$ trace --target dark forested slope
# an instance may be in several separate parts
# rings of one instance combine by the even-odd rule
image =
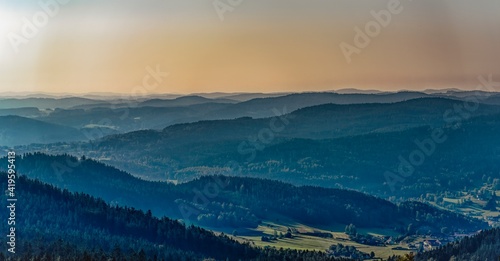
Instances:
[[[126,207],[111,207],[103,201],[85,194],[75,194],[57,189],[49,185],[22,177],[16,178],[15,203],[15,245],[9,247],[11,252],[4,246],[1,251],[0,259],[4,261],[6,256],[15,258],[14,260],[61,260],[198,260],[205,258],[213,258],[220,260],[330,260],[324,253],[289,250],[262,249],[254,248],[246,244],[241,244],[223,235],[218,236],[211,232],[194,226],[187,227],[175,220],[153,217],[150,212],[145,212]],[[0,187],[7,188],[7,173],[1,173]],[[9,228],[7,222],[1,222],[0,228],[6,235]],[[0,211],[1,220],[7,220],[9,211]],[[7,246],[6,241],[11,239],[4,236],[1,241],[2,245]],[[2,193],[0,199],[6,203],[6,195]]]
[[[496,261],[500,256],[500,228],[495,228],[497,229],[486,230],[472,237],[467,237],[460,241],[448,244],[436,250],[422,253],[416,256],[415,261],[421,261],[427,260],[444,261],[454,260],[459,261]]]
[[[151,209],[158,216],[166,215],[205,226],[240,227],[254,227],[262,220],[270,219],[277,214],[302,223],[313,225],[354,224],[360,227],[368,227],[393,228],[404,233],[410,222],[414,225],[416,233],[421,226],[426,234],[429,230],[438,232],[445,226],[452,231],[474,231],[486,227],[483,223],[446,211],[440,210],[418,202],[408,202],[396,205],[385,200],[354,191],[307,186],[297,187],[283,182],[252,178],[217,176],[208,176],[186,183],[175,185],[163,182],[153,182],[141,180],[124,172],[89,159],[79,159],[69,156],[53,156],[37,153],[17,158],[17,166],[19,173],[72,191],[88,193],[94,196],[100,197],[110,203],[129,206],[145,210]],[[420,215],[428,218],[416,218]]]

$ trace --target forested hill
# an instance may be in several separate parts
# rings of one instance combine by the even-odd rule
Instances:
[[[439,261],[447,261],[451,260],[460,261],[484,261],[488,260],[495,261],[500,258],[500,228],[483,231],[475,236],[465,238],[458,242],[451,243],[437,250],[422,253],[416,256],[415,260],[418,261],[432,260]]]
[[[85,136],[78,130],[70,127],[49,123],[33,119],[17,116],[12,116],[0,116],[0,122],[3,122],[0,126],[0,144],[3,146],[14,146],[24,144],[38,143],[43,144],[55,142],[62,140],[69,141],[80,141],[85,140]]]
[[[118,135],[108,136],[100,140],[87,143],[55,144],[45,146],[18,148],[18,151],[48,151],[59,154],[66,153],[79,156],[83,155],[104,160],[110,164],[135,175],[154,180],[174,180],[185,182],[206,174],[215,174],[229,162],[237,162],[243,172],[252,176],[280,180],[299,185],[317,185],[325,187],[346,187],[365,191],[373,195],[413,198],[430,193],[456,192],[465,188],[480,188],[482,177],[495,179],[500,161],[498,154],[499,146],[496,142],[500,128],[500,108],[481,104],[475,111],[462,114],[454,112],[445,117],[444,113],[454,108],[458,104],[462,106],[459,101],[438,98],[413,100],[392,104],[319,105],[298,110],[283,117],[264,119],[241,118],[233,120],[204,121],[195,123],[170,126],[162,131],[144,130]],[[399,165],[406,164],[411,154],[420,152],[425,154],[425,163],[420,164],[410,176],[398,173]],[[444,140],[438,142],[431,140],[434,131],[441,132]],[[399,177],[393,185],[385,173],[390,171]],[[422,151],[421,147],[425,145],[433,149]]]
[[[306,186],[298,187],[283,182],[243,177],[207,176],[184,184],[176,185],[160,182],[151,182],[138,179],[125,172],[90,159],[80,159],[70,156],[53,156],[37,153],[17,158],[16,162],[19,173],[75,192],[84,192],[103,199],[111,203],[146,210],[151,209],[154,215],[183,219],[188,222],[209,227],[256,227],[261,220],[268,220],[277,215],[285,216],[297,222],[312,225],[354,224],[359,227],[374,227],[395,229],[402,233],[439,233],[442,227],[447,227],[451,233],[455,231],[476,231],[487,226],[482,222],[416,202],[408,202],[396,205],[385,200],[354,191]],[[410,231],[406,231],[410,223],[414,228]]]
[[[224,235],[217,236],[212,232],[194,226],[186,227],[177,221],[166,218],[159,219],[146,212],[127,207],[112,207],[101,200],[85,194],[74,194],[66,190],[62,191],[49,185],[20,176],[16,179],[15,226],[15,248],[10,247],[15,253],[8,252],[6,241],[11,238],[3,236],[1,240],[0,261],[12,256],[16,260],[186,260],[201,260],[205,258],[213,258],[220,260],[332,260],[323,253],[306,251],[265,249],[254,248],[247,244],[241,244]],[[7,173],[0,173],[0,187],[7,188]],[[0,230],[6,235],[9,228],[7,222],[0,222]],[[8,211],[0,211],[0,218],[6,221],[9,215]],[[0,201],[7,202],[6,195],[1,192]]]
[[[155,134],[149,132],[147,136],[141,131],[106,137],[96,142],[99,148],[117,148],[138,149],[142,145],[151,146],[160,145],[167,148],[203,142],[234,140],[243,140],[250,135],[257,135],[262,128],[269,128],[273,130],[275,138],[297,138],[328,139],[365,134],[375,132],[384,132],[404,130],[420,126],[426,126],[439,127],[446,123],[445,120],[451,120],[456,113],[452,113],[444,118],[444,114],[455,106],[463,106],[461,101],[441,98],[424,98],[388,104],[349,104],[345,105],[333,104],[324,104],[304,108],[291,112],[285,107],[274,107],[273,116],[284,115],[274,122],[271,118],[253,119],[249,117],[221,120],[205,120],[197,122],[172,125]],[[500,106],[486,105],[482,104],[478,109],[467,114],[468,118],[484,115],[491,115],[500,112]]]

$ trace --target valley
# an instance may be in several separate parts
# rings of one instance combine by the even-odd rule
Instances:
[[[500,0],[469,1],[465,0],[445,1],[381,0],[360,1],[292,0],[117,0],[95,1],[41,0],[33,1],[0,1],[0,132],[0,261],[500,261],[500,15]]]
[[[16,165],[19,175],[63,189],[69,193],[83,193],[101,199],[111,207],[131,207],[159,219],[168,217],[189,228],[196,226],[212,231],[219,237],[227,237],[239,244],[257,249],[268,249],[294,251],[318,251],[331,257],[376,260],[430,251],[450,243],[459,242],[484,230],[499,226],[498,197],[500,193],[498,170],[499,145],[494,142],[500,129],[500,105],[484,103],[465,117],[451,121],[444,117],[450,109],[462,104],[461,97],[428,97],[385,103],[349,103],[355,98],[361,101],[381,99],[388,101],[414,94],[404,92],[401,97],[394,94],[373,97],[369,94],[348,96],[305,94],[252,99],[241,102],[222,98],[211,99],[194,97],[139,101],[128,109],[126,102],[91,102],[75,108],[58,109],[49,114],[25,117],[34,110],[7,110],[20,116],[1,116],[14,120],[12,126],[22,122],[44,126],[56,137],[63,137],[54,127],[83,134],[74,140],[51,141],[41,132],[31,133],[33,142],[27,144],[3,143],[2,151],[16,150]],[[318,103],[334,99],[346,99],[346,104],[291,105],[287,103],[301,98],[322,97]],[[109,117],[120,111],[127,114],[123,119],[115,118],[132,130],[110,124]],[[410,163],[417,149],[426,154],[424,165]],[[220,112],[231,107],[243,117],[232,119]],[[432,144],[427,142],[436,130],[440,130],[441,140]],[[205,117],[212,109],[219,112],[216,120]],[[139,120],[141,127],[135,127],[129,120]],[[26,135],[22,132],[8,132],[9,136]],[[204,120],[199,121],[188,115],[200,115]]]

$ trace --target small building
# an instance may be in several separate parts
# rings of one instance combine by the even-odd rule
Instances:
[[[430,239],[423,241],[424,247],[424,249],[427,251],[435,249],[441,246],[441,242],[438,240]]]

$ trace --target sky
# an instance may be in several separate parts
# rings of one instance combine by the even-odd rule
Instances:
[[[412,0],[344,0],[130,0],[26,0],[22,1],[0,0],[0,92],[88,93],[93,92],[129,93],[139,91],[152,93],[265,92],[296,92],[334,90],[346,88],[375,89],[390,91],[406,89],[416,90],[449,88],[476,89],[478,76],[493,74],[494,79],[500,79],[500,0],[444,0],[440,1]]]

